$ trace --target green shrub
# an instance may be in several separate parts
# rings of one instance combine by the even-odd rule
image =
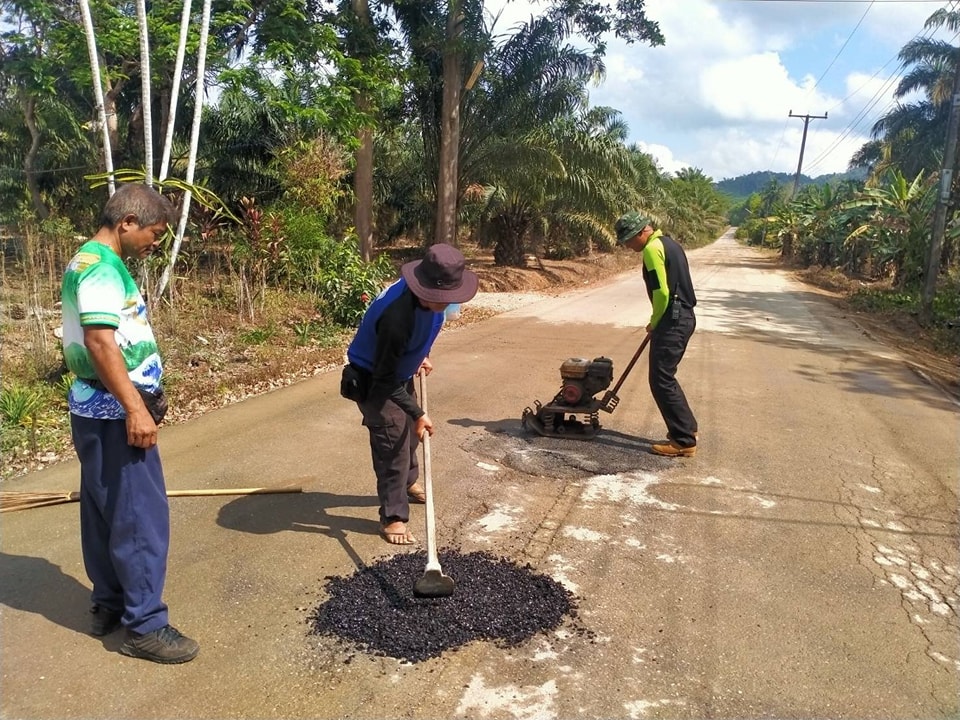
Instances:
[[[277,334],[277,328],[272,324],[265,327],[256,327],[241,332],[238,336],[239,340],[245,345],[262,345],[266,343]]]
[[[301,322],[294,323],[293,327],[296,337],[297,345],[303,346],[314,342],[324,348],[333,347],[339,343],[344,333],[344,327],[328,322],[318,322],[306,320]]]
[[[880,312],[900,311],[913,312],[919,311],[921,300],[921,295],[919,289],[885,289],[863,288],[857,291],[851,299],[857,307],[866,310]],[[938,291],[933,303],[933,313],[934,319],[943,321],[954,320],[960,317],[960,293],[947,289]]]
[[[43,409],[47,402],[47,394],[42,387],[31,385],[23,385],[15,384],[0,389],[0,418],[6,423],[24,426],[36,423],[38,416]]]
[[[381,291],[385,282],[395,276],[395,271],[387,255],[382,254],[369,263],[362,261],[356,240],[351,238],[340,242],[329,240],[318,251],[312,285],[321,303],[321,310],[332,322],[345,327],[357,327],[369,302]]]

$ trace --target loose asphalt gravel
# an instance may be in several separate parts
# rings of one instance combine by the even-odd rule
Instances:
[[[558,582],[525,566],[481,552],[465,554],[446,549],[438,553],[441,567],[456,583],[454,594],[446,598],[419,598],[413,595],[414,582],[424,573],[426,557],[423,552],[399,554],[362,568],[349,577],[328,577],[326,588],[330,598],[314,610],[309,620],[314,634],[334,636],[361,651],[416,663],[456,649],[476,640],[492,641],[500,647],[516,646],[536,634],[557,628],[567,619],[577,618],[574,596]]]

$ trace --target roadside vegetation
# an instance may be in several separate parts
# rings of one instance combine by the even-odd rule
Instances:
[[[812,271],[806,277],[827,277],[832,270],[856,281],[851,300],[853,307],[897,317],[902,326],[906,318],[919,325],[937,350],[954,355],[960,352],[960,169],[954,157],[951,166],[957,167],[949,184],[942,247],[931,261],[931,242],[936,207],[942,184],[941,169],[947,165],[944,155],[960,47],[920,36],[901,49],[900,59],[907,69],[895,92],[901,102],[872,127],[873,138],[851,158],[850,170],[866,170],[867,180],[804,187],[792,198],[790,188],[774,181],[730,210],[730,223],[738,226],[737,237],[752,244],[778,250],[786,262]],[[956,34],[960,29],[960,12],[940,9],[928,19],[927,29],[945,28]]]

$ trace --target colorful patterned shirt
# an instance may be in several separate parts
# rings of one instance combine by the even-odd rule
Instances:
[[[91,239],[81,247],[65,269],[62,286],[63,349],[66,365],[77,377],[69,392],[69,411],[79,416],[100,419],[123,419],[127,414],[116,398],[105,390],[97,389],[84,380],[97,380],[96,372],[84,341],[83,326],[99,325],[115,328],[115,338],[121,352],[130,378],[134,385],[149,391],[158,390],[162,374],[162,365],[153,333],[147,319],[146,306],[138,287],[120,257],[107,245]]]

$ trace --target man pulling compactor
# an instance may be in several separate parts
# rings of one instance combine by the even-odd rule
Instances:
[[[698,426],[685,395],[676,378],[677,369],[696,326],[694,308],[697,302],[685,253],[681,245],[652,226],[650,219],[632,211],[620,216],[615,225],[617,243],[643,255],[643,277],[653,309],[646,330],[650,334],[649,383],[652,394],[667,427],[667,442],[653,445],[651,449],[654,454],[675,457],[689,457],[696,453]]]

